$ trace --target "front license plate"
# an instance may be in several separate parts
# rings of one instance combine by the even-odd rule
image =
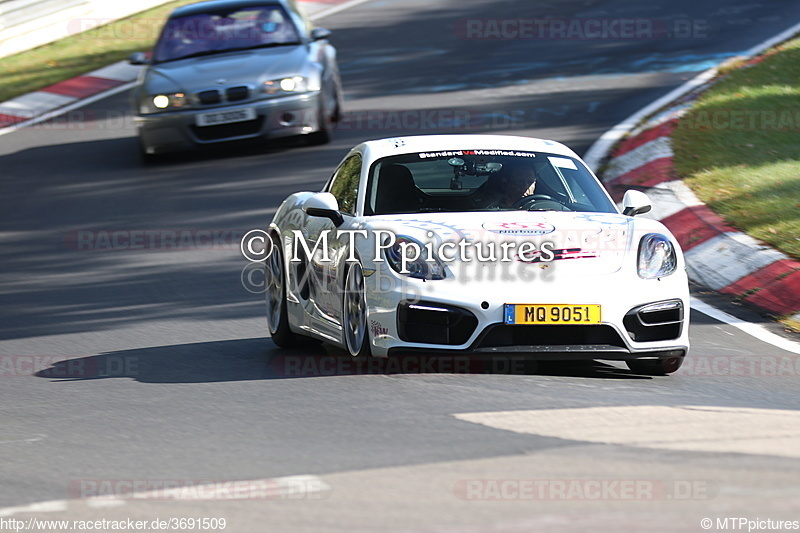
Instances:
[[[551,324],[601,324],[601,306],[596,304],[582,305],[552,304],[504,304],[504,323],[510,325]]]
[[[201,127],[240,122],[252,120],[256,119],[256,111],[251,107],[242,109],[201,114],[196,116],[196,124]]]

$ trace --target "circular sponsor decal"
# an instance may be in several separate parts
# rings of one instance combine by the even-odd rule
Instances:
[[[544,222],[488,222],[483,224],[483,228],[488,231],[495,233],[510,235],[543,235],[551,233],[556,230],[554,225]]]

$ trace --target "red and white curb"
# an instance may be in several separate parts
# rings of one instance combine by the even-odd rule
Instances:
[[[739,297],[744,301],[766,311],[780,316],[791,315],[793,319],[800,320],[800,263],[732,228],[700,201],[680,179],[674,168],[671,135],[679,118],[697,94],[717,76],[719,70],[715,67],[704,72],[638,111],[602,135],[585,154],[584,159],[591,168],[597,170],[606,157],[611,154],[605,171],[600,176],[618,199],[626,187],[634,186],[646,188],[654,203],[653,211],[647,215],[662,221],[676,236],[684,249],[690,278],[714,290]],[[746,51],[740,59],[752,60],[768,49],[795,36],[800,30],[800,22]]]
[[[680,116],[689,105],[681,101],[639,127],[615,148],[601,177],[617,201],[629,187],[646,188],[654,203],[654,209],[649,215],[665,224],[674,234],[684,250],[690,279],[719,292],[735,296],[740,300],[776,315],[792,315],[800,320],[800,263],[777,251],[761,244],[749,236],[727,225],[724,220],[706,207],[679,178],[674,168],[671,135]]]
[[[141,67],[131,65],[123,61],[53,85],[40,90],[0,103],[0,135],[28,125],[46,120],[68,109],[76,103],[86,104],[88,99],[98,96],[102,98],[127,89],[137,77]],[[299,0],[311,20],[318,20],[363,3],[369,0],[321,0],[309,1]]]
[[[0,104],[0,129],[16,126],[21,127],[30,121],[95,95],[106,92],[127,84],[136,78],[140,69],[125,62],[121,62],[72,79],[64,81],[38,91],[18,97]]]

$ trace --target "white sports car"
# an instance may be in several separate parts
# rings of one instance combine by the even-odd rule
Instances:
[[[600,182],[572,150],[554,141],[498,135],[444,135],[403,137],[364,142],[350,150],[321,192],[298,192],[286,198],[267,230],[271,240],[265,264],[268,326],[274,343],[285,348],[304,335],[344,348],[355,358],[450,353],[483,356],[514,354],[541,359],[589,359],[624,360],[633,372],[655,376],[678,370],[688,350],[689,291],[683,256],[676,240],[662,223],[635,215],[651,210],[648,198],[640,191],[627,191],[621,214]]]

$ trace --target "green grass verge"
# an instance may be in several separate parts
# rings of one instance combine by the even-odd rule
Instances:
[[[198,0],[178,0],[109,24],[24,52],[0,59],[0,102],[37,90],[125,59],[133,52],[150,50],[164,21],[172,10],[179,6],[192,3]],[[81,24],[80,19],[72,24]]]
[[[768,53],[764,60],[753,65],[733,70],[700,97],[690,110],[679,122],[673,136],[676,169],[701,200],[733,226],[799,260],[800,257],[800,120],[800,39],[789,42]]]

